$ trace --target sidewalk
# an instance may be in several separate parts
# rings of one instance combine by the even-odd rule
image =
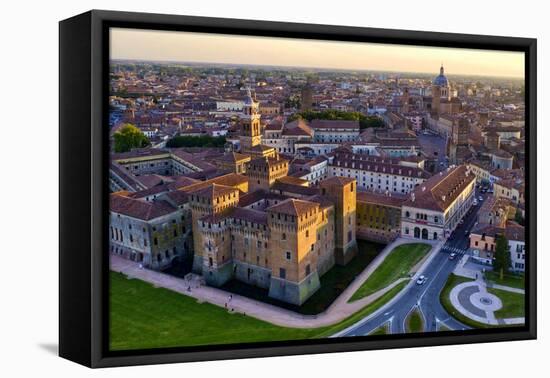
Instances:
[[[497,284],[487,284],[487,288],[488,287],[505,291],[512,292],[512,293],[525,294],[525,290],[523,289],[515,288],[508,286]]]
[[[230,293],[217,288],[201,285],[199,276],[193,275],[191,280],[174,277],[163,273],[145,269],[140,269],[138,263],[123,259],[118,256],[110,255],[110,267],[112,271],[124,273],[130,278],[136,278],[150,283],[156,287],[161,287],[195,298],[200,302],[207,302],[222,307],[227,303],[228,308],[236,312],[245,314],[283,327],[300,328],[316,328],[331,325],[340,322],[374,301],[407,278],[401,278],[385,288],[362,299],[349,303],[347,302],[355,292],[362,284],[383,261],[392,250],[399,245],[417,242],[411,239],[399,239],[386,246],[383,250],[329,307],[326,311],[317,315],[304,315],[272,305],[258,301],[234,293],[229,301]],[[424,263],[428,264],[439,243],[432,243],[432,251]]]

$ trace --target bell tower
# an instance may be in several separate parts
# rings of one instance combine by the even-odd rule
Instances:
[[[259,103],[252,98],[250,88],[247,88],[247,95],[244,102],[243,112],[240,116],[241,134],[240,139],[241,151],[245,153],[251,150],[252,148],[261,144],[261,131],[260,122]]]

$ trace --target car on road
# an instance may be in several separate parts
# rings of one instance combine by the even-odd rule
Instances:
[[[449,260],[454,260],[456,256],[456,252],[455,254],[454,252],[449,255]]]
[[[427,278],[423,275],[422,275],[416,280],[416,284],[419,285],[423,285],[427,280]]]
[[[464,222],[464,220],[462,219],[460,219],[459,224],[461,224],[461,226]]]
[[[477,198],[476,200],[475,198],[472,204],[473,206],[477,206],[478,204]]]
[[[483,197],[481,196],[479,196],[478,199],[480,202],[483,201]]]

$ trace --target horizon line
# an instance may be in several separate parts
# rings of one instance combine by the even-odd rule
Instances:
[[[370,72],[393,73],[397,74],[401,73],[412,74],[432,74],[437,75],[438,73],[431,71],[402,71],[363,69],[349,68],[317,67],[307,66],[275,65],[260,64],[227,62],[191,61],[170,60],[156,59],[124,58],[109,58],[109,62],[118,61],[143,62],[187,64],[192,63],[192,64],[219,65],[237,65],[246,66],[263,67],[286,68],[309,69],[332,71],[343,71]],[[467,76],[489,78],[512,79],[520,79],[525,80],[525,75],[519,76],[501,76],[477,74],[448,74],[446,71],[445,75],[450,77],[455,76]]]

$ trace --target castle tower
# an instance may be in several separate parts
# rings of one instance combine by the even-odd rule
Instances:
[[[328,197],[335,205],[335,245],[336,263],[340,265],[345,265],[357,254],[356,229],[356,180],[351,178],[335,176],[319,182],[322,191],[322,195]]]
[[[277,179],[287,176],[289,168],[289,164],[288,160],[281,158],[277,155],[274,157],[259,157],[250,161],[246,165],[246,175],[248,176],[249,192],[252,192],[260,189],[267,190],[274,184]]]
[[[269,293],[270,297],[301,306],[320,286],[319,275],[317,269],[317,255],[315,248],[317,237],[317,225],[319,213],[319,203],[295,199],[288,199],[267,209],[268,215],[267,219],[272,241],[277,239],[278,243],[273,243],[270,256],[272,272]]]
[[[239,190],[235,188],[223,185],[215,184],[211,184],[206,187],[203,187],[189,193],[189,201],[191,210],[194,252],[193,267],[193,271],[198,274],[203,274],[212,284],[218,286],[223,281],[223,277],[230,277],[231,273],[231,267],[225,263],[229,260],[229,254],[225,252],[219,247],[220,243],[216,238],[218,235],[220,240],[224,237],[222,229],[218,230],[220,235],[208,234],[205,232],[212,229],[211,225],[216,218],[222,216],[238,205],[239,197]]]
[[[251,151],[255,146],[259,146],[261,143],[261,133],[259,103],[254,100],[251,95],[250,88],[247,88],[247,97],[245,98],[243,110],[242,114],[240,115],[241,135],[240,137],[241,151],[245,153]]]

